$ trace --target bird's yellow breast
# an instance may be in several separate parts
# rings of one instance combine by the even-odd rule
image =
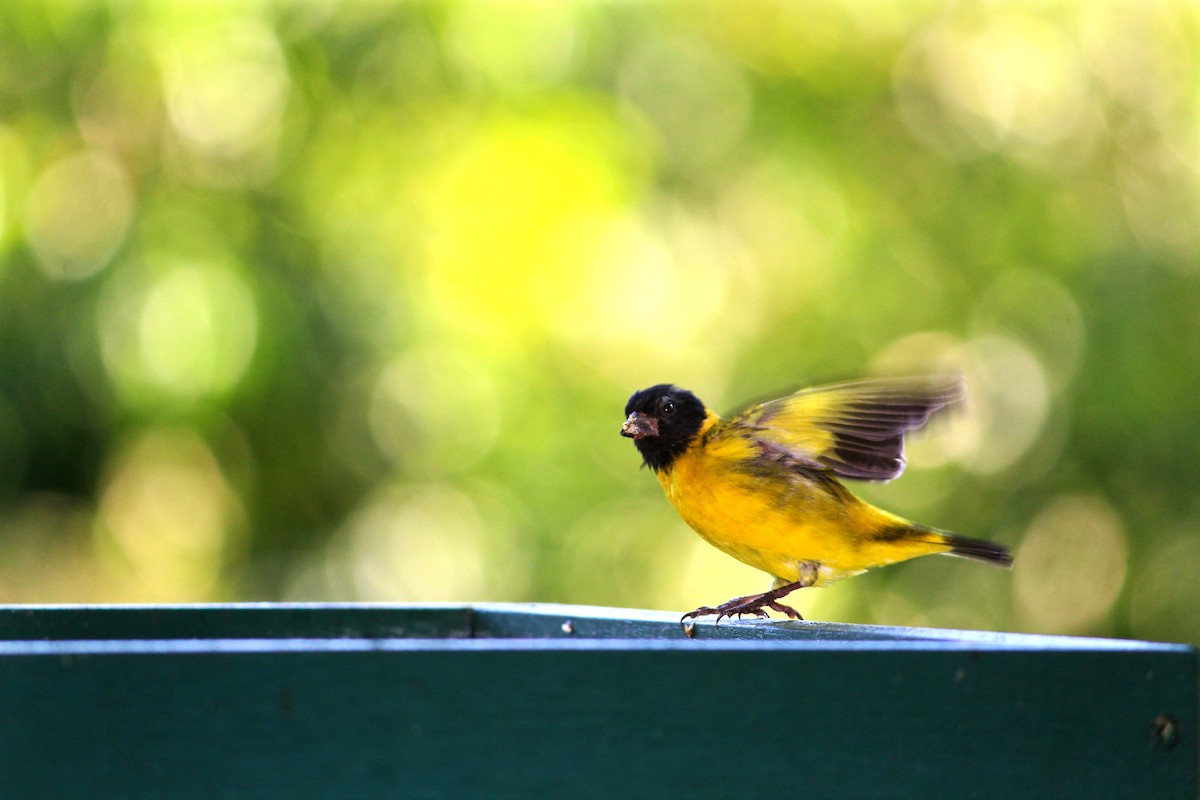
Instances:
[[[722,420],[710,412],[694,442],[667,468],[656,473],[670,503],[693,529],[710,544],[743,562],[768,573],[781,582],[798,581],[804,561],[817,562],[819,586],[873,567],[944,548],[914,542],[911,548],[877,541],[871,534],[886,527],[907,524],[901,518],[866,504],[836,482],[815,473],[762,467],[760,450],[752,437],[721,429]]]

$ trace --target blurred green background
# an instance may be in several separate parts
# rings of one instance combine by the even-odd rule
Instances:
[[[12,3],[0,37],[0,602],[167,602],[224,600],[549,601],[684,610],[766,588],[770,579],[706,546],[679,521],[619,428],[630,392],[661,380],[688,386],[721,413],[808,384],[878,373],[961,370],[972,386],[969,407],[911,441],[905,478],[861,491],[901,515],[1015,547],[1012,573],[952,559],[920,559],[795,598],[812,618],[1200,641],[1200,178],[1200,16],[1195,3],[673,2],[669,3],[263,2]]]

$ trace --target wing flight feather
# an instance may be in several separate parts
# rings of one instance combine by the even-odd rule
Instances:
[[[965,384],[960,376],[924,377],[863,380],[810,388],[788,396],[753,406],[729,421],[743,434],[748,433],[772,446],[790,451],[801,462],[817,462],[842,477],[870,480],[889,480],[901,474],[905,464],[903,452],[905,434],[924,425],[933,413],[965,397]]]

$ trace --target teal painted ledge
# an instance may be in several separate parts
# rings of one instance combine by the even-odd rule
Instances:
[[[0,798],[754,798],[1143,798],[1193,800],[1197,797],[1197,651],[1189,646],[1127,641],[782,621],[698,623],[694,640],[683,637],[675,615],[616,609],[544,605],[417,606],[252,604],[200,606],[0,606]]]

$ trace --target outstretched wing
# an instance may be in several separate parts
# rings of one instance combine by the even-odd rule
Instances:
[[[959,376],[937,376],[888,379],[870,379],[809,388],[788,396],[753,406],[730,420],[731,427],[750,434],[772,449],[781,449],[797,460],[825,467],[841,477],[870,480],[890,480],[900,475],[904,468],[903,446],[905,433],[921,427],[933,413],[965,397],[965,384]]]

